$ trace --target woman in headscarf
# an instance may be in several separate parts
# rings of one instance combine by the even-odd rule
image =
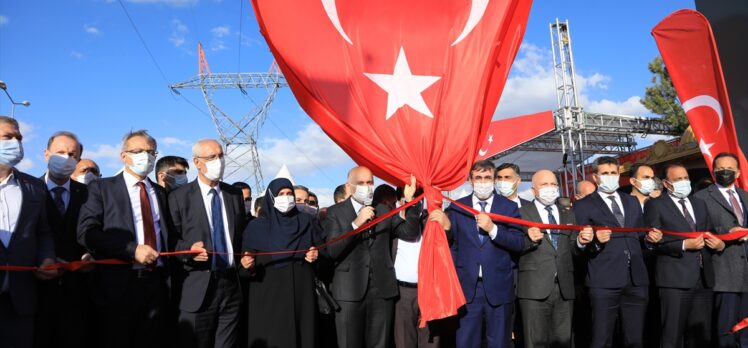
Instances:
[[[315,343],[315,329],[316,301],[314,286],[314,270],[312,264],[317,259],[318,251],[314,246],[321,240],[319,236],[321,229],[313,215],[302,213],[296,209],[293,185],[288,179],[279,178],[272,181],[266,191],[262,208],[263,214],[249,223],[243,234],[243,252],[255,252],[301,250],[305,251],[289,254],[245,256],[241,259],[243,268],[250,269],[252,274],[249,283],[248,310],[248,347],[313,347]]]

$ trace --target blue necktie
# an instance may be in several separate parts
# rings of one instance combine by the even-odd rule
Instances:
[[[212,237],[213,243],[213,251],[217,253],[213,255],[213,270],[222,270],[228,267],[228,259],[226,243],[222,213],[221,200],[215,189],[210,189],[209,193],[212,195],[211,210],[213,233]]]
[[[481,212],[484,213],[486,212],[485,207],[486,209],[487,202],[485,201],[479,201],[478,203],[480,206]],[[479,227],[478,232],[479,238],[482,244],[484,242],[486,237],[481,231]]]
[[[558,245],[559,230],[553,229],[554,230],[550,230],[551,240],[554,249],[557,249]],[[554,215],[553,216],[553,211],[552,206],[546,206],[545,209],[548,213],[548,220],[549,224],[557,224],[557,222]]]

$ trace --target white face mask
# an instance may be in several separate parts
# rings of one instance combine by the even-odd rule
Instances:
[[[86,174],[82,174],[77,176],[75,180],[80,183],[84,184],[88,184],[94,180],[99,179],[96,175],[91,172],[87,172]]]
[[[217,158],[210,161],[205,162],[206,169],[206,173],[203,173],[206,178],[212,181],[217,181],[221,179],[223,175],[225,164],[224,158]]]
[[[67,155],[53,154],[48,158],[48,170],[50,175],[55,178],[68,178],[75,170],[77,163],[75,159]]]
[[[558,187],[547,186],[539,189],[536,198],[542,205],[548,206],[554,204],[560,195]]]
[[[371,205],[373,198],[373,186],[369,185],[356,185],[355,192],[353,193],[352,198],[362,205]]]
[[[642,194],[646,196],[647,196],[653,191],[655,187],[655,183],[653,179],[648,179],[642,180],[634,179],[639,182],[640,186],[640,187],[636,189]]]
[[[682,199],[688,197],[690,194],[692,189],[691,187],[691,183],[688,179],[675,182],[671,182],[672,189],[669,189],[672,195],[677,198]]]
[[[515,193],[517,184],[516,182],[506,181],[497,181],[496,184],[496,188],[501,195],[505,197],[508,197]]]
[[[286,213],[295,207],[295,201],[294,196],[290,195],[280,196],[274,197],[274,208],[278,210],[278,211],[282,213]]]
[[[8,167],[13,167],[21,161],[24,157],[24,153],[22,144],[19,140],[15,139],[10,139],[8,140],[0,140],[0,165]]]
[[[473,182],[473,191],[476,197],[481,200],[485,200],[489,198],[494,192],[494,184],[491,182]]]
[[[155,164],[155,158],[156,157],[145,151],[143,151],[137,154],[132,154],[128,153],[128,156],[131,158],[132,164],[128,165],[128,167],[131,171],[140,176],[143,177],[147,176],[153,169]]]
[[[599,189],[605,193],[612,193],[616,191],[619,187],[619,175],[599,175],[600,181],[598,185]]]

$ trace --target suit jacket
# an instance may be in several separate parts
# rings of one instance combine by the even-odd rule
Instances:
[[[625,287],[629,280],[629,264],[632,282],[637,286],[645,286],[649,284],[649,279],[642,252],[645,234],[641,233],[627,233],[613,232],[610,240],[606,243],[599,243],[595,240],[584,249],[588,259],[587,264],[588,268],[587,277],[585,283],[588,287],[605,288],[613,289]],[[624,218],[624,226],[620,226],[617,220],[605,201],[598,193],[595,192],[574,203],[574,211],[577,224],[582,225],[635,228],[644,227],[643,215],[640,203],[636,198],[630,195],[618,192],[621,199]]]
[[[194,243],[202,241],[206,250],[214,250],[211,229],[205,205],[198,181],[196,180],[171,192],[168,197],[170,213],[173,224],[172,236],[176,244],[173,250],[189,250]],[[180,309],[190,312],[198,311],[205,297],[211,277],[210,269],[211,269],[213,255],[209,255],[209,260],[204,262],[197,262],[192,259],[193,255],[180,255],[178,258],[185,273],[181,291]],[[222,203],[226,211],[228,223],[227,229],[231,238],[231,242],[235,253],[241,252],[242,243],[242,232],[244,231],[246,218],[241,191],[221,181],[219,185],[223,199]],[[234,273],[238,269],[239,257],[234,257]]]
[[[53,231],[55,249],[57,258],[70,262],[79,260],[88,251],[77,241],[78,223],[78,219],[81,207],[86,202],[88,191],[86,185],[70,179],[69,203],[64,215],[65,216],[61,216],[54,202],[54,194],[48,191],[47,198],[47,211],[48,221]],[[45,180],[45,173],[40,179]]]
[[[47,218],[46,204],[47,192],[46,185],[39,179],[13,168],[13,175],[22,192],[22,201],[18,219],[15,229],[7,246],[0,242],[0,265],[29,266],[37,266],[45,259],[55,259],[54,243],[52,233]],[[17,312],[21,315],[32,315],[36,309],[36,289],[37,283],[33,272],[5,272],[5,276],[8,277],[8,293]]]
[[[406,209],[406,219],[403,219],[397,214],[376,225],[373,229],[373,238],[362,238],[361,234],[339,241],[328,246],[324,251],[326,256],[332,260],[334,271],[331,284],[332,295],[336,300],[349,301],[362,301],[369,286],[370,272],[372,281],[385,299],[395,297],[399,294],[391,253],[391,238],[398,237],[409,239],[416,239],[419,233],[419,223],[420,203]],[[327,240],[333,239],[353,230],[352,223],[357,216],[350,198],[328,208],[326,217],[323,223],[323,228],[327,236]],[[381,216],[392,210],[387,206],[379,203],[376,207],[376,215]]]
[[[662,241],[657,244],[656,285],[660,287],[670,288],[691,289],[696,285],[700,276],[704,279],[707,287],[712,287],[714,283],[714,274],[711,260],[712,250],[706,247],[700,250],[683,251],[683,241],[687,238],[679,236],[664,235]],[[680,207],[670,198],[669,194],[666,193],[657,198],[648,200],[645,206],[645,221],[647,225],[655,228],[678,232],[693,232],[683,215]],[[693,196],[688,198],[691,203],[697,231],[711,231],[712,229],[705,202]],[[703,268],[699,264],[698,254],[702,256]]]
[[[746,243],[739,241],[725,241],[725,250],[713,253],[712,260],[715,276],[714,291],[725,292],[748,292],[748,262],[746,262]],[[734,227],[739,226],[737,218],[731,205],[714,184],[701,191],[697,192],[694,196],[705,202],[711,224],[716,234],[726,234]],[[748,192],[736,187],[735,190],[739,199],[743,205],[744,223],[743,227],[748,227]]]
[[[572,255],[581,253],[576,244],[578,232],[560,229],[557,248],[554,248],[548,235],[544,229],[544,237],[538,244],[532,243],[527,237],[525,249],[519,259],[519,267],[517,297],[527,299],[542,300],[549,296],[554,286],[556,276],[562,296],[565,300],[575,299],[574,276],[574,271]],[[522,219],[542,223],[542,218],[533,202],[520,208]],[[559,213],[559,224],[577,224],[574,214],[569,211],[565,211],[557,205]],[[525,227],[525,232],[529,229]]]
[[[474,299],[478,280],[479,270],[482,266],[482,277],[488,302],[495,306],[512,302],[514,298],[514,278],[512,253],[517,253],[523,250],[526,237],[517,226],[495,222],[498,229],[496,237],[492,240],[487,236],[482,244],[479,237],[477,223],[474,215],[454,205],[450,205],[447,210],[451,223],[451,230],[446,234],[450,241],[452,254],[459,280],[466,300],[471,304]],[[520,218],[519,211],[515,203],[500,195],[494,194],[491,209],[491,213]],[[472,208],[472,194],[457,201]]]
[[[88,198],[81,208],[79,219],[78,242],[86,247],[96,259],[105,259],[114,258],[129,262],[134,261],[135,250],[138,246],[129,193],[122,173],[115,176],[93,181],[88,186]],[[93,301],[97,304],[103,306],[119,303],[126,292],[133,266],[127,265],[97,265],[93,275],[94,280]],[[166,192],[162,187],[151,181],[151,185],[154,189],[158,200],[150,204],[158,204],[160,213],[161,251],[171,251],[170,233],[171,227]],[[169,258],[159,258],[167,268]]]

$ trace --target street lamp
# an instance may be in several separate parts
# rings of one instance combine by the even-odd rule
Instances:
[[[16,105],[21,105],[26,107],[30,106],[30,101],[26,100],[19,102],[15,102],[7,90],[7,84],[3,81],[0,80],[0,89],[2,89],[5,93],[11,102],[12,104],[11,113],[11,117],[15,118],[14,117],[14,114]]]

